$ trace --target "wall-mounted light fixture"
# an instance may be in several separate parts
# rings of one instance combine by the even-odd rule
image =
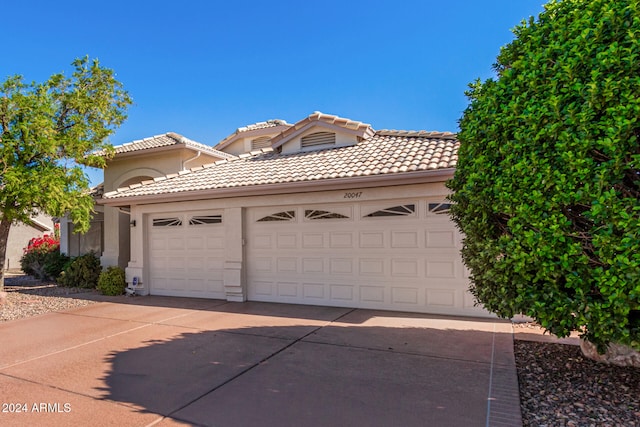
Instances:
[[[130,220],[130,227],[136,227],[136,220],[132,220],[131,222]]]

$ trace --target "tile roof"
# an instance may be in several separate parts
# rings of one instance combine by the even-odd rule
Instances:
[[[238,128],[236,131],[238,133],[254,130],[269,128],[280,126],[288,126],[289,124],[284,120],[276,119],[265,121]]]
[[[455,134],[438,132],[381,131],[355,145],[314,151],[283,154],[268,148],[241,155],[235,159],[221,161],[175,174],[123,188],[105,194],[104,199],[111,199],[140,196],[182,193],[191,191],[249,187],[270,184],[305,182],[364,176],[386,176],[419,171],[431,171],[456,167],[459,144]]]
[[[181,145],[196,150],[224,159],[230,159],[236,156],[216,150],[211,147],[191,140],[181,135],[174,132],[168,132],[168,133],[130,142],[114,147],[115,154],[129,153],[151,149]],[[104,154],[104,152],[97,152],[98,155]]]

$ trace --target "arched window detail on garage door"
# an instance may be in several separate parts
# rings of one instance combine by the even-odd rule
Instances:
[[[257,222],[262,222],[285,221],[290,221],[294,219],[295,219],[295,211],[291,210],[292,211],[285,211],[276,213],[269,215],[268,215],[257,220]]]
[[[443,202],[441,203],[429,203],[428,206],[428,212],[434,214],[448,214],[450,210],[451,206],[451,203]]]
[[[338,213],[321,210],[315,210],[309,209],[305,211],[305,218],[311,220],[334,219],[348,219],[349,217],[345,215]]]
[[[407,216],[415,214],[415,204],[408,204],[404,205],[400,205],[378,210],[364,216],[367,217],[388,217],[403,216]]]
[[[198,216],[193,216],[189,221],[189,225],[199,225],[218,224],[222,223],[222,215],[202,215]]]
[[[152,223],[154,227],[167,227],[180,226],[182,225],[182,221],[180,218],[176,217],[171,217],[173,218],[155,218]]]

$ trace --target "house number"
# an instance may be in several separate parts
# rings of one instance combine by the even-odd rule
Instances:
[[[362,194],[362,192],[348,192],[344,194],[344,198],[347,199],[353,199],[360,198]]]

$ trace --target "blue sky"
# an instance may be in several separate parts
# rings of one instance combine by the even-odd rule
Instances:
[[[501,47],[513,39],[512,28],[530,16],[537,16],[543,9],[543,0],[493,0],[486,2],[466,0],[433,1],[327,0],[320,2],[282,1],[126,1],[115,0],[108,2],[23,0],[4,3],[2,9],[3,52],[0,56],[0,79],[19,73],[29,81],[42,81],[55,72],[70,72],[72,59],[88,55],[114,71],[134,100],[127,122],[109,139],[115,145],[171,131],[212,146],[240,126],[279,117],[293,123],[316,110],[370,123],[376,129],[457,131],[458,121],[467,104],[464,94],[468,84],[477,78],[485,79],[493,75],[491,67]],[[101,181],[101,171],[89,173],[93,184]]]

